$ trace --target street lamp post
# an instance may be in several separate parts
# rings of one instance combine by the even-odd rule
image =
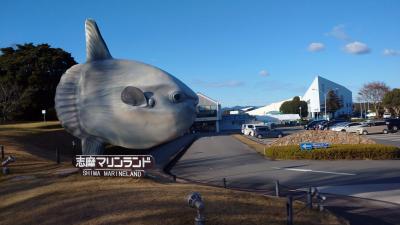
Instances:
[[[300,119],[302,119],[302,113],[301,112],[302,108],[303,107],[299,106],[300,114]]]
[[[338,90],[338,88],[332,88],[334,89],[329,89],[328,91],[323,93],[323,95],[324,93],[324,116],[326,120],[327,118],[327,95],[329,91],[333,90]],[[319,93],[322,93],[321,91],[317,89],[311,89],[314,90],[318,90]]]

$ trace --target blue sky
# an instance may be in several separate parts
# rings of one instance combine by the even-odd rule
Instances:
[[[392,88],[400,86],[400,1],[299,1],[224,1],[220,0],[200,1],[183,0],[179,1],[162,0],[156,1],[33,1],[3,0],[0,4],[0,48],[27,42],[40,43],[48,43],[52,46],[66,49],[80,64],[85,61],[84,19],[89,18],[95,19],[114,58],[132,59],[152,64],[169,72],[188,84],[194,91],[198,91],[220,101],[224,106],[243,105],[261,105],[303,94],[317,74],[345,86],[353,91],[353,97],[364,83],[374,81],[384,81]]]

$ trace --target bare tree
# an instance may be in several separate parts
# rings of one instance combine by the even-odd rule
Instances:
[[[376,81],[376,82],[367,83],[363,85],[359,92],[360,97],[368,102],[373,103],[373,104],[375,111],[377,117],[379,117],[379,110],[381,106],[382,100],[386,93],[390,91],[390,89],[385,83]]]
[[[6,85],[5,83],[1,82],[0,83],[0,110],[3,121],[4,121],[10,118],[10,114],[15,113],[15,112],[18,108],[19,102],[21,96],[20,91],[17,85],[16,84],[12,85]]]

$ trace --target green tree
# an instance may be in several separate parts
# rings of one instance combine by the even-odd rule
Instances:
[[[308,109],[307,104],[305,101],[301,101],[300,98],[301,97],[295,96],[291,101],[287,101],[283,102],[280,108],[280,112],[287,114],[300,114],[300,106],[301,108],[301,115],[302,117],[306,117],[308,114]]]
[[[326,111],[334,115],[336,111],[340,109],[343,106],[342,101],[333,90],[331,90],[327,93],[326,100]]]
[[[0,112],[3,119],[18,119],[31,120],[41,118],[41,109],[53,109],[55,92],[58,83],[63,73],[69,68],[76,63],[71,54],[59,48],[52,48],[47,44],[34,45],[31,43],[28,44],[18,45],[14,48],[10,47],[0,49],[0,87],[2,87],[0,94]],[[12,106],[8,103],[12,102]]]
[[[388,108],[393,110],[395,112],[396,116],[400,116],[400,89],[395,88],[391,91],[387,92],[384,96],[382,100],[383,105]]]

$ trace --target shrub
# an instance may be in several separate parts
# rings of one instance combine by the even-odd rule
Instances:
[[[371,159],[375,160],[388,159],[400,159],[400,148],[393,146],[389,146],[378,144],[342,144],[338,145],[333,145],[329,148],[325,149],[301,150],[298,145],[281,146],[273,146],[269,147],[264,150],[264,155],[271,158],[276,159],[304,159],[327,160],[356,159]]]

